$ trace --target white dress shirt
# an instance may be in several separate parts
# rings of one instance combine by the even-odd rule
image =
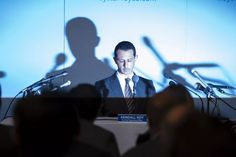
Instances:
[[[120,84],[122,91],[124,97],[125,95],[125,87],[126,83],[125,79],[128,78],[130,78],[129,85],[131,89],[131,90],[133,94],[133,88],[134,84],[132,80],[132,78],[134,74],[133,72],[130,76],[127,77],[126,75],[122,74],[117,71],[116,74]]]

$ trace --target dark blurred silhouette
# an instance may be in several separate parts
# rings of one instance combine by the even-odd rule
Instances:
[[[162,123],[163,120],[167,114],[171,109],[176,107],[179,106],[184,106],[184,108],[189,109],[194,109],[194,104],[193,99],[190,94],[186,89],[185,87],[179,84],[175,84],[177,85],[173,85],[169,86],[159,93],[153,96],[150,100],[148,104],[147,111],[147,115],[149,119],[148,123],[150,128],[147,132],[142,135],[139,136],[137,140],[137,144],[139,144],[154,138],[158,138],[160,130]]]
[[[0,112],[1,114],[2,101],[2,92],[1,83],[0,85]]]
[[[104,151],[108,152],[113,155],[112,156],[116,157],[120,156],[117,143],[115,137],[113,133],[98,126],[94,124],[93,124],[96,118],[101,107],[102,100],[101,95],[97,90],[94,85],[86,84],[80,84],[72,89],[70,93],[71,93],[72,99],[79,113],[81,120],[80,119],[81,125],[79,140],[87,144],[91,145]]]
[[[2,124],[0,124],[0,140],[1,138],[0,143],[0,156],[7,157],[12,157],[17,156],[17,148],[16,144],[14,140],[13,131],[14,131],[13,126],[6,125]]]
[[[148,103],[147,108],[147,114],[148,118],[149,130],[145,133],[139,136],[137,141],[138,145],[130,150],[124,154],[124,157],[135,157],[150,156],[148,157],[160,156],[161,151],[160,148],[160,140],[162,132],[162,126],[165,121],[167,115],[173,110],[178,110],[178,113],[174,115],[174,118],[173,123],[178,123],[183,116],[194,109],[193,99],[185,87],[179,84],[175,84],[177,85],[173,85],[169,86],[162,91],[156,94],[152,97]]]
[[[163,132],[165,132],[161,138],[161,147],[162,153],[161,153],[163,157],[206,157],[236,157],[236,134],[228,126],[223,123],[217,118],[210,117],[206,115],[196,112],[192,112],[194,113],[189,114],[182,118],[181,123],[174,125],[167,120],[163,128]]]
[[[0,78],[2,78],[6,76],[6,72],[2,71],[0,71]]]
[[[74,63],[69,67],[67,67],[61,70],[56,70],[47,74],[49,76],[55,75],[64,71],[68,72],[67,76],[60,80],[56,80],[52,81],[53,86],[59,86],[69,80],[72,84],[67,88],[72,88],[81,83],[87,83],[94,84],[98,80],[104,78],[104,77],[113,73],[113,69],[108,66],[98,59],[96,58],[95,53],[95,48],[98,46],[100,39],[97,35],[96,25],[90,19],[83,17],[77,17],[68,21],[66,25],[66,35],[71,52],[75,58]]]
[[[79,120],[78,113],[74,106],[69,99],[70,99],[66,93],[59,93],[55,92],[49,94],[45,93],[40,96],[33,96],[22,99],[16,104],[14,120],[15,128],[16,141],[19,146],[19,152],[20,156],[28,157],[35,156],[33,157],[42,156],[61,156],[65,157],[86,156],[100,157],[104,156],[111,157],[108,153],[86,144],[78,141],[77,139],[79,135],[80,122]]]
[[[66,153],[69,149],[70,145],[74,142],[75,137],[78,135],[79,125],[78,115],[73,105],[67,104],[66,100],[63,95],[64,94],[52,93],[50,94],[44,94],[41,96],[34,96],[22,99],[16,104],[14,112],[14,122],[16,130],[16,139],[19,145],[21,152],[22,156],[61,156]]]
[[[1,114],[2,102],[2,92],[1,83],[0,85],[0,112]],[[6,73],[4,71],[0,71],[0,78],[2,78],[6,76]]]
[[[101,95],[97,90],[94,85],[88,84],[80,84],[75,87],[71,89],[70,93],[72,97],[72,98],[76,104],[76,107],[79,113],[80,117],[81,118],[89,121],[92,122],[95,120],[100,109],[102,101]]]

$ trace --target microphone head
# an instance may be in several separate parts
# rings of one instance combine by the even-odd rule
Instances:
[[[135,84],[139,81],[139,77],[137,75],[133,75],[132,80]]]
[[[196,74],[196,70],[192,69],[191,72],[192,74]]]
[[[166,73],[164,73],[163,76],[168,79],[173,79]]]
[[[191,70],[191,73],[202,82],[202,79],[198,72],[195,70]]]
[[[205,89],[198,81],[195,85],[195,89],[199,90],[204,91]]]
[[[173,81],[169,81],[169,85],[172,86],[172,85],[176,85],[177,84]]]
[[[69,73],[65,71],[61,73],[63,77],[64,76],[69,75],[67,74]]]
[[[67,82],[62,85],[64,87],[71,85],[71,81],[69,79]]]

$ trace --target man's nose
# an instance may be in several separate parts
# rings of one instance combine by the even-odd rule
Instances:
[[[124,61],[124,67],[127,68],[128,66],[128,62],[126,61]]]

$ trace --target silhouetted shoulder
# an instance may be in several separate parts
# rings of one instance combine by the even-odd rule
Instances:
[[[75,143],[71,146],[69,150],[65,155],[64,157],[112,157],[112,155],[107,152],[106,152],[94,147],[82,142],[78,142],[80,143]]]
[[[137,147],[132,148],[125,153],[122,157],[155,157],[160,156],[160,152],[159,139],[153,139],[155,140],[150,140],[142,144],[135,146]]]
[[[11,137],[12,130],[13,132],[13,128],[12,126],[4,125],[0,124],[0,152],[1,156],[9,157],[11,156],[15,156],[17,155],[17,151],[16,147],[17,148],[14,140],[12,136]]]
[[[81,120],[81,128],[80,132],[79,141],[80,141],[87,144],[97,148],[104,151],[111,153],[114,156],[112,157],[117,157],[119,156],[119,152],[117,142],[114,134],[111,132],[99,126],[88,122],[84,120]]]

